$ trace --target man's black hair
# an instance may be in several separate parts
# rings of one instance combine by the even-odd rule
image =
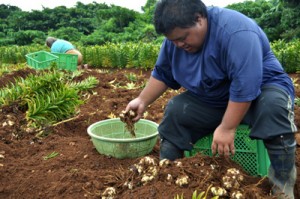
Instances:
[[[205,18],[207,17],[207,9],[204,3],[200,0],[161,0],[157,2],[154,15],[154,23],[155,29],[158,34],[163,34],[165,35],[171,32],[175,27],[182,28],[188,28],[193,26],[198,19],[199,15]]]

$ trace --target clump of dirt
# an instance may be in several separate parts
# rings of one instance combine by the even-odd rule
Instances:
[[[135,195],[133,193],[139,194],[140,198],[156,198],[155,195],[164,198],[169,198],[170,194],[174,197],[177,195],[180,196],[184,189],[193,189],[207,196],[206,198],[212,198],[215,196],[222,198],[244,199],[249,198],[266,198],[270,199],[275,197],[269,195],[268,191],[262,191],[270,189],[270,185],[266,177],[259,180],[259,178],[250,176],[238,165],[229,159],[222,157],[218,157],[212,158],[199,153],[187,160],[185,159],[179,159],[175,161],[170,161],[166,159],[160,160],[156,157],[151,155],[140,158],[133,164],[126,169],[122,169],[108,175],[104,179],[109,186],[102,192],[106,194],[108,189],[111,191],[109,196],[113,198],[130,198]],[[174,193],[167,193],[168,188],[174,187],[178,189]],[[165,187],[167,190],[158,192],[155,188],[160,186]],[[147,192],[141,192],[141,190],[150,190]]]
[[[133,137],[136,137],[134,123],[136,123],[132,120],[136,117],[136,113],[133,111],[131,110],[127,112],[126,111],[122,111],[120,115],[119,114],[120,119],[124,124],[125,122],[125,126],[126,130],[128,130]]]

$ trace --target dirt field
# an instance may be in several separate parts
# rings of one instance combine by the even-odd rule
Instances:
[[[121,87],[129,83],[128,75],[135,74],[137,78],[136,85],[141,87],[147,80],[151,72],[131,69],[107,72],[94,69],[86,69],[78,81],[91,75],[96,76],[101,83],[89,93],[89,99],[81,106],[78,114],[73,119],[48,129],[50,135],[41,139],[36,137],[36,132],[25,132],[22,128],[26,122],[24,112],[15,105],[8,107],[2,107],[0,111],[0,199],[35,198],[52,198],[76,199],[85,198],[102,198],[106,187],[114,187],[116,192],[115,198],[125,199],[129,198],[150,199],[172,199],[177,195],[183,195],[185,199],[190,199],[195,190],[199,193],[217,186],[222,186],[222,178],[226,173],[227,169],[231,168],[240,169],[242,177],[237,186],[238,189],[227,189],[231,195],[235,190],[240,190],[245,198],[272,198],[269,194],[270,188],[267,179],[248,176],[235,162],[221,158],[206,157],[199,155],[192,158],[183,158],[181,167],[173,163],[167,164],[157,169],[154,180],[147,182],[142,182],[142,177],[134,168],[140,163],[141,158],[121,160],[101,155],[96,151],[87,133],[88,126],[95,122],[118,115],[126,106],[128,102],[139,94],[141,88],[129,90]],[[164,106],[170,97],[175,96],[176,92],[169,91],[149,107],[146,119],[159,123],[162,119]],[[15,77],[20,76],[24,77],[36,71],[28,69],[8,74],[0,77],[0,88],[13,81]],[[188,175],[189,184],[180,186],[175,183],[175,179]],[[149,155],[158,165],[158,158],[159,142]],[[300,108],[295,106],[296,122],[300,130]],[[46,160],[42,158],[55,151],[59,153],[57,157]],[[299,155],[300,148],[297,148],[297,165],[299,174]],[[9,120],[13,121],[13,125],[2,125]],[[295,188],[296,198],[300,198],[297,187]],[[297,96],[300,96],[300,88],[297,88]],[[213,197],[209,190],[207,198]],[[298,177],[296,186],[300,185]],[[144,162],[144,168],[149,168]],[[294,74],[290,77],[298,77]]]

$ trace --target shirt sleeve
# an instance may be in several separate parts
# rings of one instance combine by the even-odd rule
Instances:
[[[261,92],[261,88],[263,73],[263,54],[262,45],[258,34],[251,31],[240,31],[235,33],[229,38],[227,52],[225,53],[226,61],[226,67],[228,67],[228,76],[231,81],[230,89],[230,93],[229,100],[236,102],[246,102],[254,100]]]
[[[174,79],[172,71],[171,63],[169,58],[169,54],[166,39],[163,43],[161,48],[154,68],[151,75],[156,79],[163,82],[169,87],[173,89],[178,89],[181,87],[179,83]]]

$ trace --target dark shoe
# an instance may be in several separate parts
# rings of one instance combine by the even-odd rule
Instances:
[[[184,152],[173,144],[169,142],[169,141],[165,139],[161,139],[160,148],[160,159],[167,159],[173,161],[180,158],[183,158]]]

